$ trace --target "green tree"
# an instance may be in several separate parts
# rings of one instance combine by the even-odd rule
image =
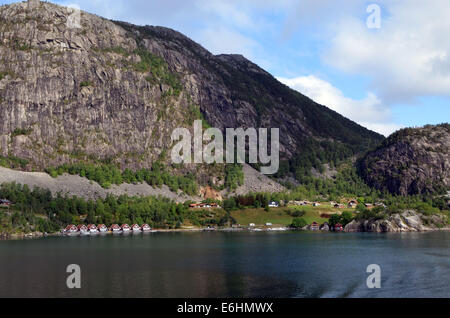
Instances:
[[[330,226],[334,226],[338,223],[341,223],[342,221],[341,216],[337,214],[334,214],[329,218],[329,222]]]
[[[307,226],[307,223],[305,219],[303,218],[294,218],[291,224],[291,227],[297,229],[303,228],[303,227]]]
[[[340,223],[344,226],[351,222],[354,218],[351,212],[345,211],[341,214],[341,221]]]

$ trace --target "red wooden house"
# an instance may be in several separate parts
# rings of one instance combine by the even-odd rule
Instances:
[[[103,233],[107,232],[108,230],[109,229],[105,226],[107,225],[101,224],[100,223],[97,227],[100,232]]]
[[[98,229],[96,225],[92,224],[89,224],[87,227],[88,231],[91,233],[98,233]]]
[[[113,233],[117,233],[121,232],[121,227],[117,224],[113,224],[110,228],[110,229]]]
[[[131,228],[133,232],[141,232],[141,227],[137,224],[133,224]]]
[[[78,232],[78,230],[76,226],[72,224],[70,225],[68,225],[64,230],[65,233],[74,233]]]
[[[338,223],[334,226],[334,230],[339,232],[342,231],[343,231],[343,226],[339,223]]]
[[[123,224],[121,227],[122,230],[125,234],[125,232],[129,232],[131,229],[131,227],[127,224]]]

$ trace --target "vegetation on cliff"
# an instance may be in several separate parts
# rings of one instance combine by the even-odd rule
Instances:
[[[65,164],[55,168],[50,168],[46,170],[53,178],[66,173],[80,176],[96,182],[105,188],[110,188],[112,184],[119,185],[123,183],[133,184],[145,182],[154,187],[160,187],[165,184],[174,192],[181,190],[187,194],[192,195],[196,195],[199,189],[195,177],[191,175],[181,176],[174,175],[168,172],[162,164],[156,163],[152,166],[152,169],[141,169],[137,171],[133,171],[127,168],[123,171],[113,164],[96,165],[92,164],[76,163],[78,164]]]

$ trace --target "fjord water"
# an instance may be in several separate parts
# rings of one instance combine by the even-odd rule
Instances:
[[[450,232],[383,234],[356,233],[352,234],[290,232],[276,233],[249,233],[201,232],[197,233],[157,233],[125,236],[85,237],[52,237],[34,240],[0,241],[0,297],[450,297]],[[78,264],[81,268],[81,289],[75,290],[68,289],[66,285],[66,267],[70,264]],[[366,283],[367,276],[366,269],[369,264],[378,264],[381,268],[381,289],[368,289]]]

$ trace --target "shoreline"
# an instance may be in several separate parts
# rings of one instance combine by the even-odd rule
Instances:
[[[59,232],[57,233],[41,233],[37,232],[24,234],[18,234],[0,235],[0,241],[28,240],[45,238],[46,237],[77,237],[84,236],[89,237],[108,236],[112,235],[117,236],[129,236],[145,234],[162,233],[188,233],[211,232],[225,232],[229,233],[234,232],[256,232],[258,233],[263,232],[267,233],[280,232],[285,232],[312,233],[310,232],[319,233],[374,233],[381,234],[404,233],[424,233],[446,231],[450,231],[450,227],[438,228],[430,228],[420,231],[416,230],[394,231],[379,232],[371,231],[353,231],[349,232],[343,231],[334,232],[336,231],[313,230],[297,229],[286,227],[279,227],[275,228],[221,228],[217,229],[199,228],[165,229],[156,229],[149,232],[142,232],[132,233],[132,232],[125,234],[121,233],[119,234],[115,234],[111,232],[101,233],[93,235],[67,235]]]

